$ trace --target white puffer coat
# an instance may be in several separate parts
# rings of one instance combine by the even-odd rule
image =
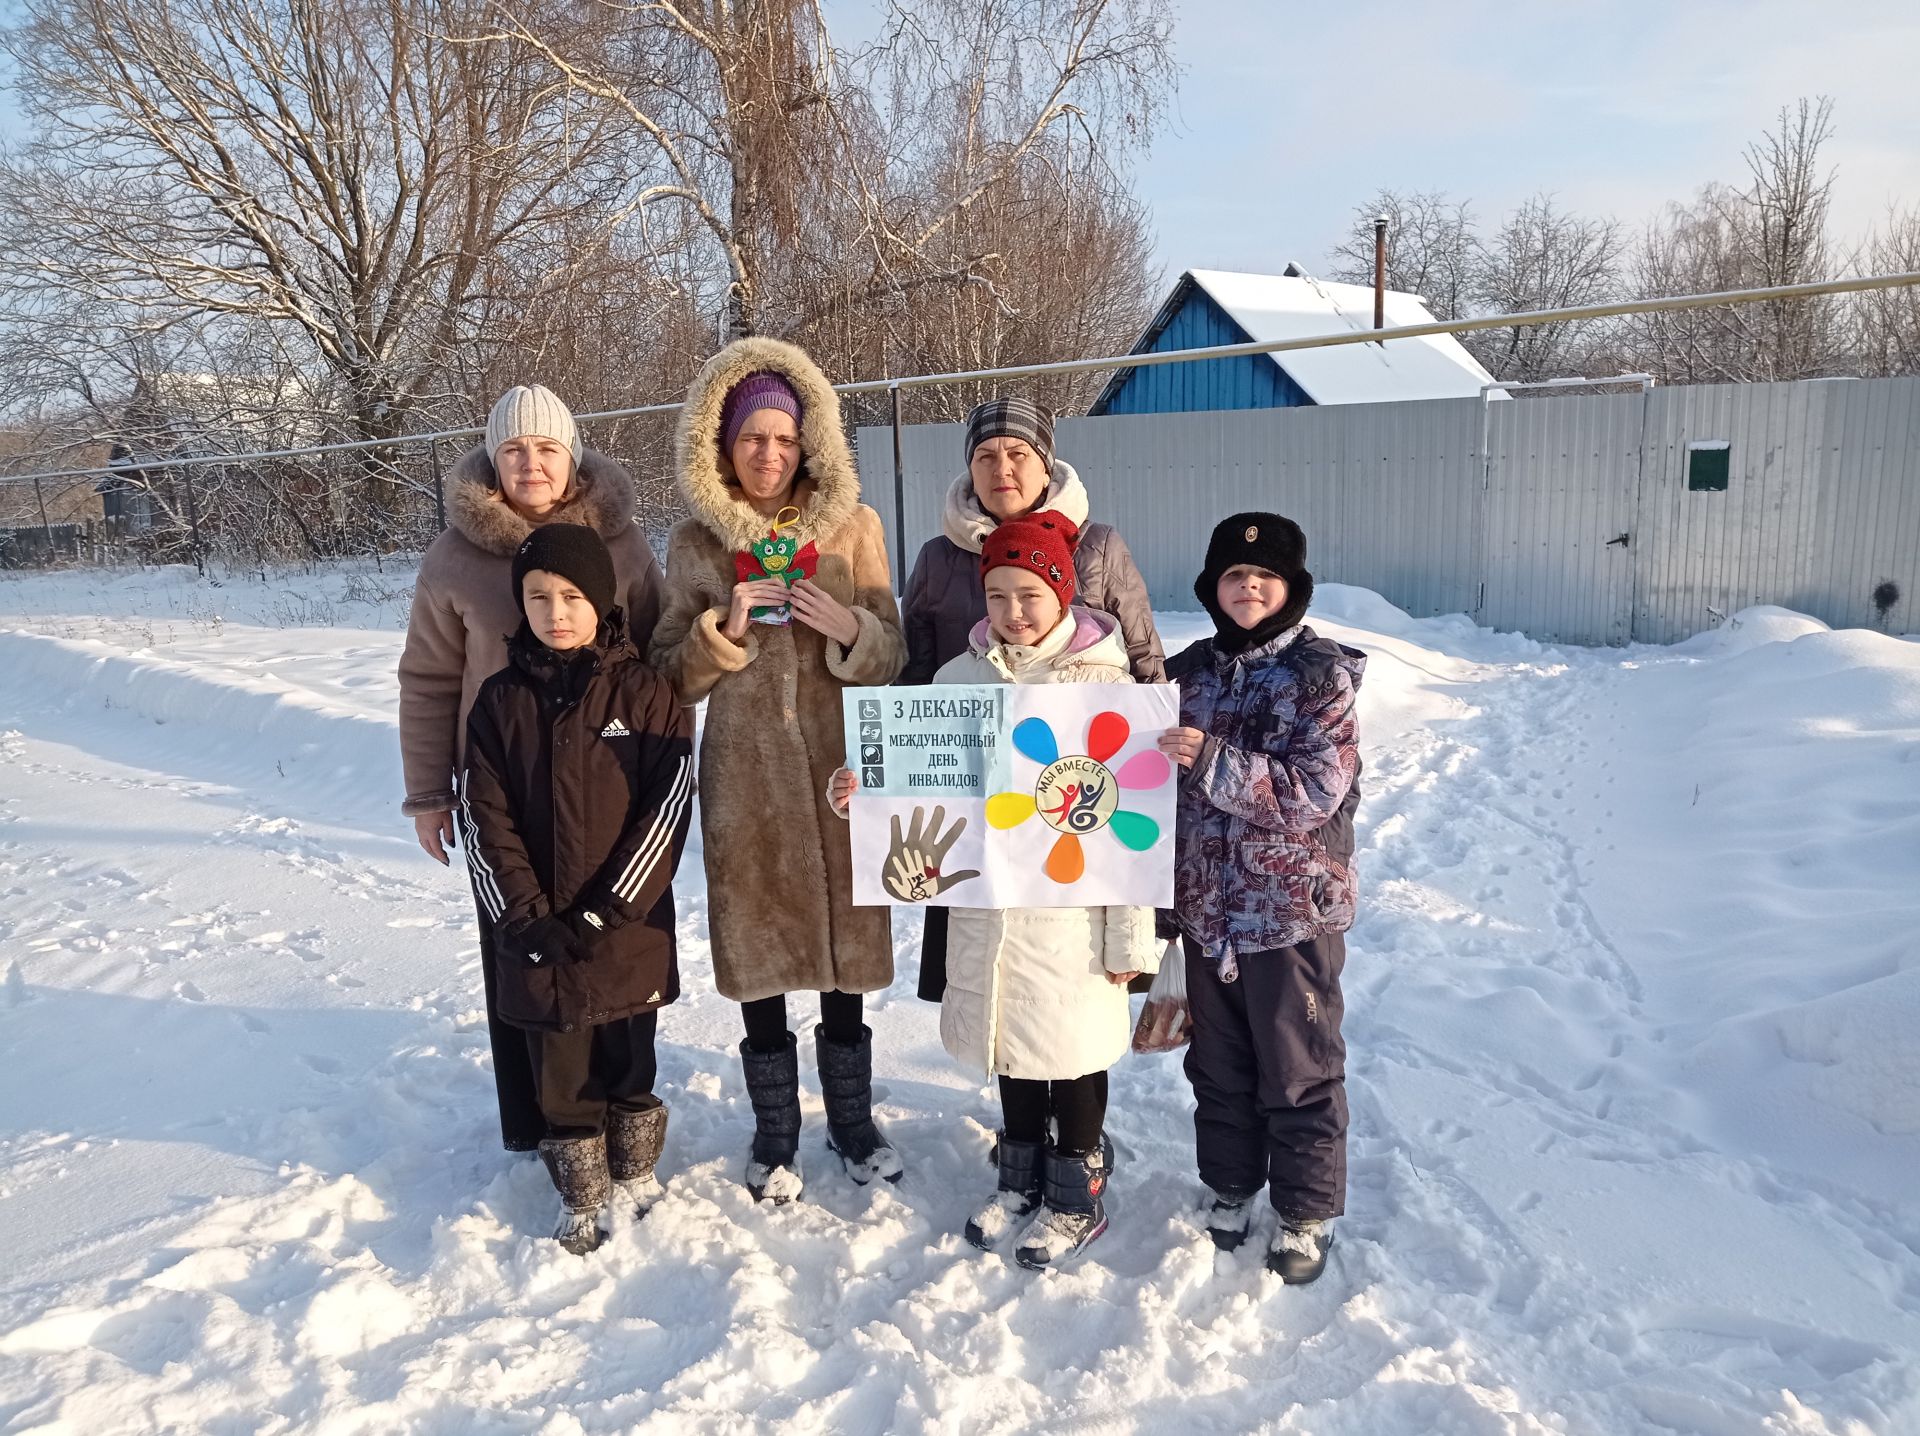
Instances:
[[[952,906],[949,915],[947,983],[941,1007],[941,1037],[946,1050],[963,1063],[990,1074],[1029,1079],[1064,1080],[1107,1069],[1127,1050],[1132,1031],[1127,989],[1107,981],[1106,973],[1158,970],[1160,950],[1151,907],[985,909]],[[1033,647],[1010,646],[993,639],[984,620],[973,630],[968,651],[942,666],[935,683],[1130,683],[1129,658],[1114,618],[1076,607],[1065,621]]]

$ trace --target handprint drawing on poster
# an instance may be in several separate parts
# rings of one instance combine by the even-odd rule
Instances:
[[[943,807],[935,807],[928,822],[925,809],[915,808],[903,836],[899,814],[891,816],[891,843],[882,873],[882,882],[901,902],[924,902],[965,881],[981,876],[977,869],[945,874],[942,870],[946,857],[968,826],[962,818],[943,836],[939,832],[946,813]]]

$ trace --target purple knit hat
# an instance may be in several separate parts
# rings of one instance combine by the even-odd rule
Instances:
[[[799,426],[802,418],[802,404],[791,383],[782,375],[768,370],[747,375],[728,392],[721,409],[721,452],[729,456],[741,429],[751,414],[762,409],[774,409],[787,413]]]

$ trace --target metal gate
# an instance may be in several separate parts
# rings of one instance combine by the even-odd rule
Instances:
[[[1646,399],[1641,393],[1487,404],[1485,408],[1485,467],[1480,570],[1483,586],[1476,619],[1497,629],[1518,629],[1544,641],[1618,646],[1632,638],[1636,540],[1634,532]]]

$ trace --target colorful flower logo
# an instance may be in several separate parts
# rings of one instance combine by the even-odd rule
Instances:
[[[1042,768],[1031,792],[1005,792],[990,796],[986,806],[987,821],[994,829],[1011,829],[1037,815],[1059,834],[1043,866],[1047,877],[1063,885],[1077,882],[1087,869],[1081,838],[1107,828],[1125,848],[1145,852],[1159,840],[1160,826],[1146,815],[1119,808],[1120,791],[1158,788],[1169,780],[1172,765],[1156,748],[1137,753],[1115,772],[1107,763],[1127,744],[1131,728],[1125,716],[1109,711],[1096,714],[1088,726],[1084,754],[1062,756],[1051,726],[1042,718],[1028,718],[1016,726],[1010,738],[1016,750]]]

